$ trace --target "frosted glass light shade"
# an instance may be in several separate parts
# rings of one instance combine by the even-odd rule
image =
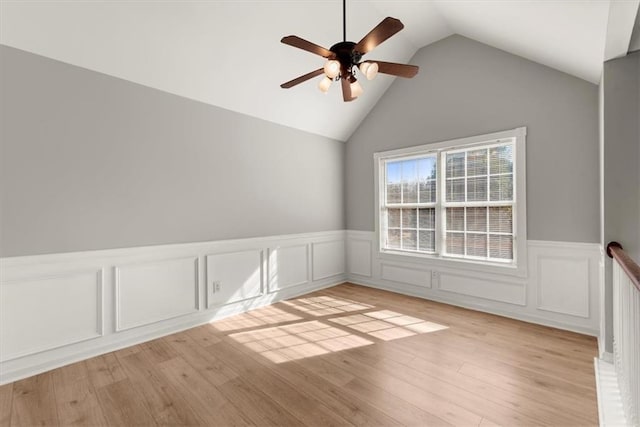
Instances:
[[[363,94],[363,90],[361,86],[358,81],[354,79],[350,86],[351,90],[351,95],[354,97],[358,97]]]
[[[378,72],[379,68],[378,64],[375,62],[364,62],[359,65],[359,67],[360,71],[364,74],[368,81],[369,80],[373,80],[376,76]]]
[[[339,61],[335,60],[329,60],[325,63],[324,67],[324,71],[327,77],[328,77],[332,79],[338,76],[340,72],[340,65]]]
[[[332,83],[332,81],[331,79],[327,77],[323,77],[319,83],[318,86],[319,90],[324,93],[327,93]]]

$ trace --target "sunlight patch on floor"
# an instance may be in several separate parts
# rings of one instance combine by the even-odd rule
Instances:
[[[241,329],[252,328],[271,325],[278,323],[301,320],[301,317],[272,306],[268,306],[259,309],[244,313],[212,323],[214,327],[221,331],[231,331]]]
[[[377,311],[329,319],[329,321],[367,334],[382,340],[387,341],[447,329],[447,326],[442,325],[388,310]]]
[[[374,342],[319,321],[309,321],[305,322],[232,334],[228,336],[276,363],[285,362],[373,344]]]
[[[373,306],[346,299],[341,299],[328,296],[320,296],[316,297],[310,297],[284,301],[282,303],[310,315],[317,317],[352,312],[374,308]]]

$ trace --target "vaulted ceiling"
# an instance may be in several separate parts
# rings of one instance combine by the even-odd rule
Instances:
[[[323,58],[279,43],[282,36],[294,34],[329,48],[342,39],[342,4],[341,0],[116,1],[70,0],[22,1],[0,0],[0,43],[234,111],[340,140],[347,140],[392,82],[393,77],[380,75],[373,81],[361,80],[365,93],[354,102],[344,104],[337,84],[325,96],[317,90],[317,78],[288,90],[280,89],[279,84],[322,66]],[[595,83],[601,78],[611,1],[577,0],[443,1],[347,0],[347,38],[356,42],[386,16],[396,17],[405,24],[405,29],[375,49],[365,58],[407,63],[419,48],[455,33],[468,37]],[[430,73],[424,67],[419,73]]]

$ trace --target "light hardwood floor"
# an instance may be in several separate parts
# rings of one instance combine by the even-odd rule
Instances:
[[[598,424],[593,361],[597,346],[594,338],[359,286],[346,284],[277,304],[58,369],[0,387],[0,425],[236,425],[320,426],[341,425],[384,426],[407,425],[513,426],[530,425],[581,426]]]

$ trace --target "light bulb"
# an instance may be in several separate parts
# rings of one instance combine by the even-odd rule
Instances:
[[[327,77],[331,78],[332,79],[338,76],[340,72],[340,62],[336,60],[329,60],[325,63],[324,67],[324,71]]]
[[[332,83],[332,81],[331,79],[327,77],[323,77],[321,81],[319,82],[318,87],[321,92],[326,93],[327,93]]]
[[[351,90],[351,93],[352,97],[356,98],[363,94],[363,90],[361,86],[358,81],[354,78],[353,81],[350,86]]]
[[[359,65],[359,67],[360,71],[364,74],[368,81],[369,80],[373,80],[376,76],[378,72],[379,68],[378,64],[375,62],[364,62]]]

